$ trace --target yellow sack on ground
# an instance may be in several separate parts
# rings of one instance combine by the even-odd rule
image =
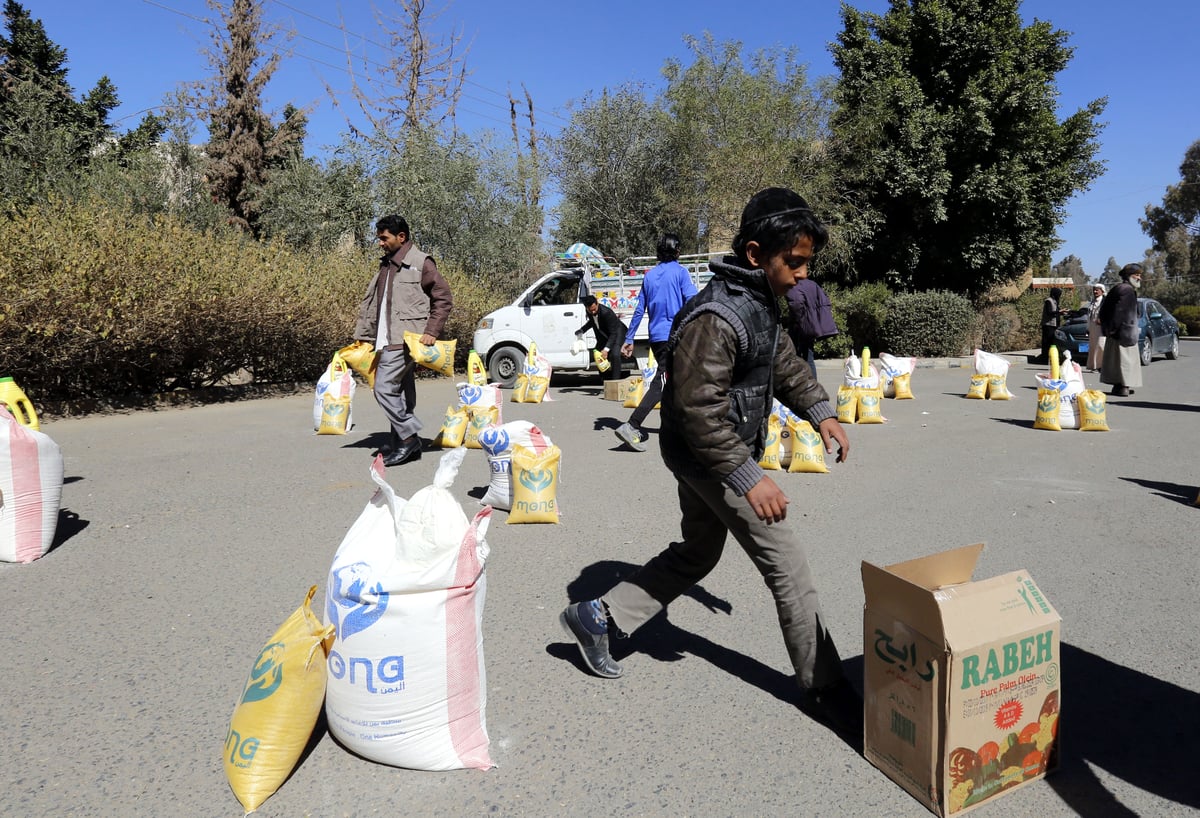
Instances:
[[[792,473],[828,473],[829,470],[824,460],[824,446],[820,433],[816,431],[809,421],[794,417],[789,419],[788,424],[791,433],[792,449],[788,471]]]
[[[858,405],[858,397],[854,387],[842,385],[838,389],[836,400],[836,409],[838,421],[844,424],[854,424]]]
[[[523,402],[528,403],[541,403],[548,392],[549,378],[541,375],[530,375],[528,379]]]
[[[363,341],[354,341],[353,343],[342,348],[337,353],[353,371],[363,377],[369,387],[373,389],[378,358],[378,354],[370,343]]]
[[[1106,419],[1106,396],[1101,390],[1085,390],[1078,395],[1077,402],[1080,415],[1080,423],[1079,427],[1081,431],[1110,431]]]
[[[468,415],[466,407],[449,405],[440,432],[441,448],[456,448],[461,446],[465,437],[468,423]]]
[[[522,373],[517,376],[510,398],[510,402],[515,402],[519,403],[524,402],[529,380],[528,376]]]
[[[561,451],[558,446],[552,444],[539,453],[518,444],[513,445],[511,461],[511,472],[513,500],[507,523],[558,523],[559,515],[556,499]]]
[[[768,416],[766,440],[763,454],[757,464],[765,470],[781,470],[780,455],[780,449],[782,424],[778,415],[774,413]]]
[[[453,366],[456,344],[456,340],[437,340],[433,345],[427,346],[420,343],[421,334],[406,331],[403,335],[406,348],[411,359],[418,364],[439,373],[444,376],[451,376],[453,372]]]
[[[894,399],[915,399],[911,388],[911,373],[903,373],[893,377],[892,381],[894,389]]]
[[[624,408],[635,408],[639,405],[645,390],[645,382],[643,376],[631,376],[627,379],[628,383],[623,404]]]
[[[1057,389],[1049,388],[1039,388],[1034,428],[1039,429],[1057,431],[1061,430],[1059,415],[1061,396]]]
[[[882,414],[882,407],[883,399],[882,390],[876,389],[858,389],[857,424],[880,424],[885,420]]]
[[[989,376],[986,374],[971,374],[969,387],[965,397],[971,399],[977,399],[981,400],[986,399],[989,382]]]
[[[992,400],[1009,400],[1013,397],[1006,385],[1006,375],[993,373],[987,375],[988,383],[988,398]]]
[[[500,414],[497,406],[475,407],[467,409],[468,421],[467,428],[463,443],[466,448],[473,449],[482,449],[478,438],[485,429],[498,424]]]
[[[322,625],[311,609],[311,602],[317,590],[315,585],[310,588],[302,605],[287,619],[267,642],[255,661],[238,704],[233,712],[223,754],[225,771],[233,792],[247,812],[253,812],[282,785],[295,766],[312,733],[323,705],[327,678],[326,661],[335,630],[335,625]]]
[[[327,393],[322,400],[322,411],[319,426],[317,430],[317,435],[327,435],[331,434],[344,435],[346,432],[351,410],[351,397],[347,395],[343,397],[336,397]]]

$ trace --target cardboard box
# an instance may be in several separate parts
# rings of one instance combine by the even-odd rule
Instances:
[[[609,380],[604,380],[604,400],[610,400],[624,402],[635,377],[640,381],[642,376],[639,375],[635,376],[629,376],[623,379],[615,381]]]
[[[861,563],[865,597],[864,640],[865,757],[938,816],[956,815],[1038,779],[1057,766],[1061,680],[1060,655],[1061,619],[1026,571],[1017,571],[986,580],[970,581],[983,546],[976,544],[885,567]]]

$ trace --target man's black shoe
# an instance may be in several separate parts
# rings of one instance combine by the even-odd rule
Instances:
[[[407,442],[400,443],[397,448],[385,457],[382,464],[386,467],[402,465],[406,463],[420,459],[422,454],[422,443],[419,437],[415,436]]]
[[[833,684],[820,688],[805,689],[801,695],[800,709],[807,715],[845,737],[861,741],[864,727],[863,714],[864,705],[862,699],[849,682],[844,679]]]
[[[390,454],[398,449],[400,445],[399,436],[393,431],[389,433],[388,440],[379,446],[378,453],[385,455],[385,456]]]

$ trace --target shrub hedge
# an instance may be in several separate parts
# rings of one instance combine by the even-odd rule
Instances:
[[[333,351],[350,341],[357,305],[377,263],[376,251],[302,252],[282,242],[260,243],[233,231],[198,232],[171,216],[148,217],[98,202],[58,203],[33,208],[11,219],[0,219],[0,375],[13,375],[27,392],[44,400],[102,399],[213,385],[237,375],[265,383],[316,381]],[[457,301],[446,335],[458,339],[460,360],[465,361],[475,324],[482,312],[494,307],[498,297],[449,268],[444,270]]]
[[[888,307],[887,316],[881,329],[883,344],[878,348],[897,355],[922,357],[955,356],[969,353],[972,333],[975,321],[975,313],[969,300],[960,295],[944,291],[930,291],[914,293],[902,293],[893,297]]]

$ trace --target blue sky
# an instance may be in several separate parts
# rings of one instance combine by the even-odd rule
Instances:
[[[720,40],[738,40],[749,50],[780,45],[796,45],[812,77],[834,74],[828,46],[840,31],[839,4],[833,0],[782,3],[777,0],[608,0],[602,3],[571,0],[453,0],[437,20],[438,31],[456,27],[470,47],[466,62],[471,73],[458,118],[462,129],[492,128],[505,138],[509,132],[507,90],[522,100],[522,83],[532,95],[541,129],[553,132],[564,123],[569,104],[592,92],[630,82],[661,86],[660,68],[667,57],[689,57],[681,37],[710,31]],[[1099,0],[1026,0],[1020,8],[1027,23],[1036,17],[1068,32],[1075,55],[1058,80],[1061,119],[1097,97],[1108,96],[1100,157],[1108,162],[1107,172],[1088,191],[1071,199],[1053,262],[1073,253],[1096,278],[1111,255],[1121,264],[1140,259],[1150,242],[1137,225],[1147,203],[1160,204],[1167,185],[1179,181],[1179,165],[1188,146],[1200,138],[1200,110],[1194,95],[1200,76],[1200,9],[1195,0],[1144,0],[1134,3]],[[209,72],[199,50],[208,44],[207,27],[194,19],[213,15],[201,0],[21,0],[45,24],[50,37],[68,51],[71,84],[82,94],[104,73],[116,84],[122,104],[114,114],[120,130],[136,125],[142,111],[157,105],[182,81],[201,79]],[[336,141],[346,122],[330,101],[324,85],[343,90],[348,86],[340,32],[324,22],[344,18],[348,30],[376,42],[387,42],[367,0],[264,0],[266,19],[298,32],[288,56],[267,89],[268,105],[277,110],[287,103],[315,107],[310,116],[309,153]],[[886,12],[885,0],[856,0],[850,5],[865,11]],[[374,6],[387,12],[396,8],[389,0],[375,0]],[[428,0],[432,9],[444,7],[438,0]]]

